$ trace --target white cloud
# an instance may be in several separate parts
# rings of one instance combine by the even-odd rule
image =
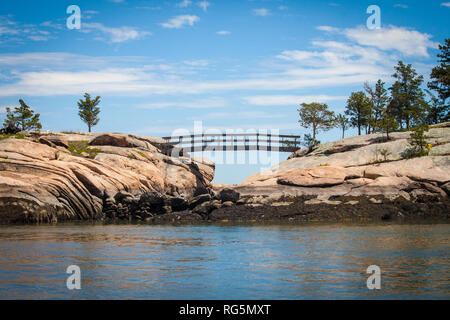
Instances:
[[[287,117],[287,115],[278,113],[259,111],[241,111],[239,112],[214,112],[199,116],[190,118],[189,120],[204,120],[229,119],[267,119],[282,118]]]
[[[444,2],[446,3],[441,3],[441,6],[450,7],[450,2]]]
[[[408,6],[404,4],[394,4],[394,7],[398,7],[406,9],[407,7],[408,9]]]
[[[211,4],[207,1],[200,1],[202,2],[198,2],[197,5],[205,12],[207,12],[207,10],[210,5]]]
[[[344,100],[348,98],[344,96],[330,96],[326,95],[308,96],[281,95],[259,95],[257,96],[250,96],[242,98],[245,102],[252,105],[263,106],[295,106],[301,103],[322,102],[326,102],[336,100]]]
[[[182,26],[187,25],[192,26],[201,19],[197,16],[193,15],[182,15],[174,17],[167,22],[160,24],[165,28],[174,29],[178,29],[184,27]]]
[[[286,10],[289,8],[286,6],[282,5],[278,7],[278,9],[284,11],[282,10]]]
[[[178,6],[176,7],[185,8],[191,5],[192,3],[192,1],[190,0],[184,0],[180,2],[176,5]]]
[[[226,30],[222,30],[215,32],[220,35],[227,35],[231,34],[231,32]]]
[[[415,47],[413,53],[424,55],[429,45],[434,45],[426,34],[397,27],[392,27],[383,30],[389,39],[376,44],[361,38],[364,33],[360,28],[336,30],[346,40],[338,41],[312,41],[310,50],[285,50],[263,64],[260,70],[237,78],[227,65],[224,69],[224,74],[217,78],[213,73],[192,76],[210,67],[211,61],[199,59],[167,64],[160,61],[156,63],[144,57],[89,57],[65,53],[33,53],[14,55],[0,55],[0,68],[7,71],[2,74],[7,80],[0,83],[0,96],[13,96],[22,95],[41,96],[81,94],[87,90],[99,92],[105,95],[119,96],[186,95],[205,94],[220,95],[224,92],[244,92],[248,90],[255,91],[243,100],[250,104],[261,105],[291,105],[302,97],[282,94],[292,90],[298,91],[313,88],[327,89],[353,85],[359,86],[366,81],[373,83],[380,79],[390,82],[393,68],[403,54],[411,54],[409,47]],[[431,65],[415,63],[417,70],[423,74],[430,73]],[[331,96],[304,96],[315,100],[326,101],[339,98]],[[393,40],[406,36],[411,42],[406,48],[402,42],[392,45]]]
[[[16,35],[20,33],[19,30],[7,27],[1,26],[0,27],[0,36],[5,35]]]
[[[187,61],[183,61],[183,63],[189,66],[198,67],[205,67],[209,65],[209,61],[207,60],[185,60]]]
[[[317,30],[329,32],[335,32],[339,31],[339,29],[334,27],[328,26],[319,26],[315,28],[317,29]]]
[[[402,27],[390,26],[375,30],[370,30],[362,26],[354,28],[342,29],[329,26],[320,26],[315,29],[342,34],[348,39],[360,45],[365,46],[374,47],[384,51],[393,50],[397,51],[407,56],[429,57],[428,50],[430,48],[437,48],[439,43],[429,40],[433,37],[429,34],[420,32]]]
[[[108,41],[114,43],[118,43],[127,41],[132,40],[136,40],[141,39],[147,35],[151,35],[151,32],[141,31],[137,29],[130,27],[125,26],[117,28],[107,27],[100,23],[82,23],[82,30],[88,29],[87,30],[88,33],[92,30],[96,30],[108,36]]]
[[[161,102],[157,102],[137,105],[136,108],[147,109],[154,109],[177,108],[200,109],[216,108],[220,108],[226,106],[226,100],[222,98],[214,97],[212,98],[202,99],[190,101],[183,101]]]
[[[268,9],[264,8],[260,8],[258,9],[254,9],[253,12],[255,15],[260,16],[266,16],[270,15],[270,11]]]
[[[42,23],[41,22],[40,26],[53,28],[55,29],[62,30],[64,28],[63,25],[51,22],[52,21],[46,21]]]
[[[36,35],[32,35],[27,38],[34,41],[47,41],[49,38],[45,36]]]
[[[0,17],[0,42],[17,42],[22,43],[26,40],[39,41],[47,41],[53,37],[49,31],[44,30],[33,24],[20,24],[1,16]],[[51,26],[44,22],[41,26],[47,27]]]
[[[429,57],[428,48],[438,48],[438,43],[431,41],[431,35],[402,27],[389,26],[389,27],[376,30],[372,30],[362,27],[342,30],[345,36],[361,45],[375,47],[382,50],[396,50],[407,56],[412,56]]]

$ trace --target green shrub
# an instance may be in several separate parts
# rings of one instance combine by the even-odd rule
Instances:
[[[428,144],[426,140],[425,132],[427,132],[429,128],[427,125],[420,125],[411,129],[410,137],[408,141],[411,147],[405,150],[402,154],[403,158],[407,159],[424,156],[428,156],[429,149],[427,148]]]
[[[20,132],[16,134],[15,133],[15,138],[18,139],[25,139],[25,134],[21,132]]]
[[[89,143],[86,141],[73,141],[68,143],[68,150],[74,155],[80,156],[84,156],[83,153],[87,154],[89,158],[93,159],[95,158],[97,154],[102,152],[102,150],[97,148],[90,148]]]
[[[390,153],[387,149],[383,149],[380,151],[380,155],[383,156],[385,162],[386,160],[387,162],[387,157],[392,154],[391,153],[391,151]]]

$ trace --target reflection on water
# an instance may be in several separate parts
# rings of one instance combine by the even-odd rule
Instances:
[[[0,226],[0,298],[63,299],[81,298],[98,299],[309,299],[319,298],[330,299],[415,298],[450,299],[449,274],[450,270],[449,241],[450,225],[274,225],[253,226],[243,225],[152,226],[142,225],[83,225],[34,226]],[[366,286],[366,268],[373,264],[380,266],[382,273],[382,290],[369,291]],[[66,288],[66,267],[73,264],[81,267],[82,289],[71,291]]]

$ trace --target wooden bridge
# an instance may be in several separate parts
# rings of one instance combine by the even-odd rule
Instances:
[[[281,152],[294,152],[300,148],[300,136],[288,135],[279,135],[255,133],[251,133],[249,134],[200,134],[181,136],[163,137],[167,143],[184,152],[223,151],[259,150]]]

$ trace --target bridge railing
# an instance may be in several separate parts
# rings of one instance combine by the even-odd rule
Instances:
[[[290,152],[294,152],[300,148],[300,136],[288,135],[260,134],[256,133],[252,133],[250,134],[200,134],[180,136],[163,137],[167,143],[172,145],[178,149],[180,149],[184,152],[222,151],[260,150],[267,151]]]

